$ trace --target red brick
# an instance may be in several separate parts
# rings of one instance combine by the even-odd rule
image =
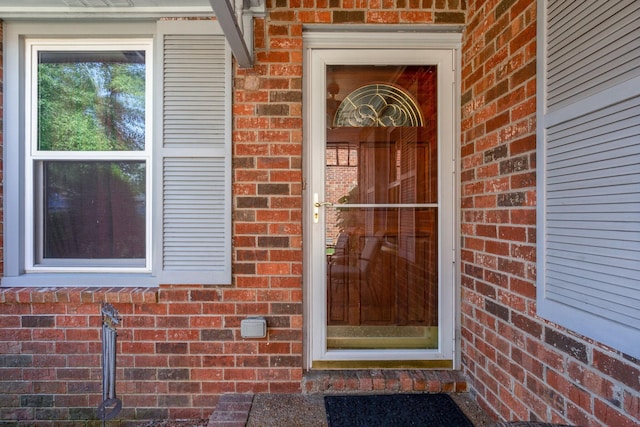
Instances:
[[[3,317],[6,315],[11,315],[30,314],[30,306],[26,304],[22,304],[2,303],[0,306],[0,313]]]
[[[175,302],[169,305],[169,315],[193,315],[200,314],[202,307],[200,303],[175,303]]]
[[[31,306],[31,310],[32,314],[36,315],[43,314],[57,314],[59,315],[66,314],[67,310],[66,304],[62,303],[52,303],[46,302],[48,303],[36,303]]]
[[[257,273],[263,275],[287,275],[291,274],[290,264],[286,263],[270,263],[268,264],[258,264],[257,269]]]
[[[189,323],[189,316],[164,316],[162,317],[158,317],[154,320],[156,320],[156,327],[161,328],[184,328],[188,327]]]
[[[523,227],[505,226],[501,226],[498,230],[498,236],[501,240],[505,241],[518,242],[525,242],[527,239],[526,229]]]
[[[490,254],[501,255],[509,255],[509,245],[507,242],[493,241],[485,241],[485,251]]]
[[[18,343],[19,342],[11,343],[17,346],[15,353],[28,354],[50,354],[54,353],[55,349],[55,342],[45,341],[42,342],[38,341],[35,342],[31,341],[26,342]],[[11,353],[8,350],[3,352],[4,354]],[[2,348],[2,342],[0,342],[0,348]]]
[[[198,368],[203,365],[202,356],[198,355],[190,355],[186,356],[179,354],[175,355],[169,355],[168,360],[168,366],[174,368]]]
[[[476,235],[479,236],[491,238],[496,238],[497,236],[497,229],[498,228],[493,225],[488,225],[478,224],[476,227]]]
[[[604,402],[599,399],[595,399],[594,404],[594,413],[597,419],[606,425],[620,427],[638,427],[638,419],[634,420],[629,417],[622,414],[618,408],[615,408]]]
[[[67,329],[65,332],[66,340],[71,341],[98,341],[101,335],[99,331],[95,329]]]
[[[173,288],[169,286],[161,286],[158,295],[159,301],[163,302],[165,301],[169,302],[176,301],[182,301],[187,300],[188,296],[189,289],[183,288],[182,289],[178,288]]]
[[[566,412],[567,416],[567,420],[573,424],[571,425],[583,426],[587,426],[592,422],[586,412],[585,412],[580,408],[569,401],[567,404],[567,410]]]
[[[136,342],[145,341],[167,341],[167,330],[147,329],[135,329],[133,335]]]
[[[138,341],[134,342],[121,342],[121,353],[126,354],[140,355],[143,354],[151,354],[155,353],[155,346],[153,342],[141,342]],[[166,331],[162,331],[162,335],[166,335]]]
[[[28,341],[32,339],[38,341],[63,341],[65,338],[65,331],[62,329],[56,329],[52,330],[48,329],[35,329],[30,335],[28,330],[20,330],[13,334],[13,338],[9,338],[12,340],[21,341]],[[4,331],[0,331],[0,341],[1,339]]]
[[[596,349],[593,353],[593,361],[594,367],[598,369],[603,373],[628,386],[636,390],[640,390],[640,370],[637,366],[633,366],[629,363],[610,356]]]
[[[637,420],[640,420],[640,395],[625,391],[624,394],[624,408],[625,412],[629,414],[629,415]]]
[[[256,369],[231,369],[229,368],[224,370],[224,380],[229,381],[253,381],[257,380]]]
[[[150,315],[163,315],[167,313],[167,304],[136,304],[133,306],[134,314],[139,315],[147,314]]]
[[[235,382],[218,381],[211,383],[203,383],[203,393],[214,395],[224,394],[231,393],[236,391]]]
[[[134,358],[134,366],[138,368],[164,368],[168,366],[168,355],[163,355],[147,354],[137,353]],[[155,379],[155,375],[151,378]],[[150,373],[151,371],[146,372]],[[155,374],[155,371],[152,372]]]
[[[256,301],[256,291],[252,290],[245,290],[227,289],[223,289],[223,300],[229,302],[241,302]]]
[[[536,215],[536,211],[533,209],[513,209],[511,212],[512,224],[530,225],[535,225]]]

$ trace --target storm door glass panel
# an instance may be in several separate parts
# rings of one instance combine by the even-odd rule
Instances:
[[[327,68],[327,107],[325,199],[333,204],[326,208],[325,222],[327,253],[327,349],[432,349],[438,347],[438,223],[436,97],[436,68],[431,66],[351,66],[335,65]]]

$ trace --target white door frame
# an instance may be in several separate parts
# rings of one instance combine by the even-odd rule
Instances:
[[[456,175],[459,132],[459,73],[461,38],[460,33],[426,32],[403,33],[393,32],[325,32],[308,31],[303,34],[304,46],[304,184],[303,220],[304,230],[304,324],[305,369],[314,368],[313,362],[451,360],[454,369],[459,367],[459,322],[460,280],[456,263],[458,248],[455,244],[459,236],[459,203],[457,195],[459,181]],[[313,222],[314,192],[323,200],[325,179],[324,160],[318,165],[318,159],[324,159],[325,135],[326,65],[349,65],[410,65],[438,65],[438,91],[439,195],[440,215],[438,252],[440,265],[439,324],[439,348],[434,350],[326,350],[326,285],[320,286],[314,285],[314,277],[325,282],[326,270],[325,255],[324,221]]]

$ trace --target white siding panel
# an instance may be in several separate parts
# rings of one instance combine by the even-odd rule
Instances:
[[[633,97],[622,102],[562,121],[557,125],[550,125],[547,132],[551,139],[549,148],[554,151],[548,154],[556,156],[566,152],[571,156],[577,149],[582,150],[593,147],[600,151],[597,147],[603,143],[616,139],[631,138],[626,144],[633,145],[638,134],[638,124],[640,124],[640,112],[637,107],[638,97]],[[584,108],[588,107],[588,102],[578,102],[576,106]]]
[[[546,165],[546,246],[547,268],[545,274],[547,298],[576,307],[581,307],[599,315],[626,322],[632,319],[640,323],[640,288],[620,294],[620,279],[632,280],[640,275],[640,217],[637,213],[640,206],[640,121],[639,97],[634,97],[547,128]],[[610,295],[614,303],[610,303],[603,295]],[[616,274],[611,274],[611,267],[618,269]],[[590,218],[584,215],[592,212]]]
[[[640,50],[636,48],[640,39],[640,2],[633,0],[623,0],[607,3],[605,8],[601,2],[560,2],[549,9],[550,13],[547,24],[548,43],[547,47],[548,84],[547,102],[550,107],[561,107],[602,90],[640,75]]]
[[[582,259],[591,263],[599,263],[606,267],[615,266],[626,268],[629,270],[637,270],[637,266],[640,253],[640,246],[637,244],[632,244],[627,241],[618,241],[611,239],[599,239],[586,235],[575,237],[562,236],[555,241],[554,240],[553,229],[548,231],[547,251],[548,249],[550,257],[562,253],[572,254],[578,259]],[[584,275],[584,272],[576,271],[576,275]],[[553,284],[548,284],[548,289],[553,287]]]
[[[585,283],[578,278],[573,284],[567,277],[562,283],[568,286],[561,288],[556,288],[552,294],[548,294],[555,300],[571,307],[579,309],[589,305],[592,313],[599,316],[606,317],[623,324],[634,324],[638,319],[624,314],[632,306],[628,303],[633,300],[631,300],[624,295],[614,295],[609,292],[593,288],[591,294],[583,293],[581,299],[575,299],[575,288],[585,288]],[[621,306],[627,310],[620,310]]]
[[[538,313],[543,317],[636,357],[640,357],[640,3],[634,0],[612,2],[585,2],[540,0],[538,54],[538,197]]]

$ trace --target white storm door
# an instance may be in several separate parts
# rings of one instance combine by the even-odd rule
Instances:
[[[454,49],[310,49],[306,51],[307,100],[306,167],[306,277],[309,362],[311,368],[395,367],[402,366],[453,368],[455,364],[457,296],[454,264],[456,215],[454,167],[456,143]]]

